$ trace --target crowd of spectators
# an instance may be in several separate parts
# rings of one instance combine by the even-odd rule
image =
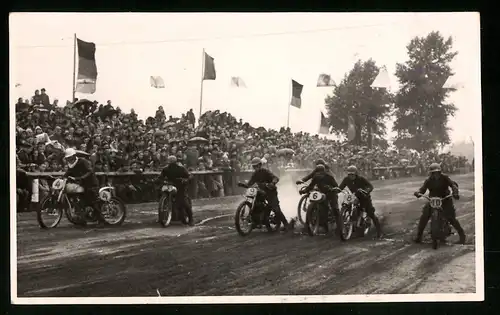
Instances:
[[[365,174],[372,174],[374,169],[384,167],[414,167],[424,170],[431,162],[440,162],[448,173],[466,164],[466,158],[432,152],[419,153],[413,150],[394,150],[375,147],[355,146],[302,132],[292,133],[289,129],[267,130],[261,126],[256,128],[226,112],[208,111],[202,115],[198,125],[192,109],[178,118],[167,116],[161,105],[154,115],[144,120],[139,119],[133,108],[129,114],[123,112],[109,101],[104,105],[85,100],[79,100],[61,107],[56,99],[52,104],[44,88],[40,94],[37,90],[31,100],[19,99],[16,105],[16,140],[19,162],[31,171],[47,172],[64,171],[61,147],[73,147],[87,154],[97,171],[105,172],[138,169],[146,171],[157,171],[164,167],[168,156],[173,155],[190,170],[232,169],[237,171],[250,169],[249,160],[258,155],[271,168],[308,168],[318,158],[322,158],[338,169],[344,169],[347,165],[354,164]]]

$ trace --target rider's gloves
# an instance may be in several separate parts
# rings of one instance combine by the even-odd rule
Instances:
[[[418,191],[414,193],[414,196],[418,198],[420,198],[421,195],[420,192],[419,193]]]
[[[299,185],[303,183],[303,181],[301,180],[297,180],[296,183],[296,185]]]
[[[271,190],[276,188],[276,185],[273,183],[269,183],[265,185],[267,186],[266,187],[269,189],[271,189]]]
[[[363,195],[367,195],[368,193],[362,189],[358,189],[357,191]]]
[[[459,200],[459,198],[460,198],[458,194],[454,194],[456,195],[453,195],[453,197],[455,200]]]

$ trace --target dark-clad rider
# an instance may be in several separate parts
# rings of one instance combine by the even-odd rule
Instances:
[[[430,175],[424,182],[421,188],[413,194],[419,199],[429,189],[429,197],[434,197],[445,198],[449,193],[449,189],[451,188],[454,199],[458,200],[459,196],[458,185],[454,182],[446,175],[442,174],[440,165],[437,163],[432,163],[429,168]],[[449,223],[455,228],[458,233],[460,238],[457,244],[465,244],[466,236],[460,224],[456,218],[456,211],[453,202],[449,197],[442,202],[443,213]],[[431,216],[431,209],[429,204],[425,204],[418,226],[417,236],[414,242],[421,243],[423,233],[426,225]]]
[[[92,206],[100,223],[105,223],[100,210],[99,187],[99,182],[93,170],[91,162],[76,155],[76,150],[72,148],[67,148],[65,152],[64,158],[68,165],[68,169],[64,176],[68,178],[69,180],[79,184],[84,188],[83,196],[85,204]],[[85,225],[85,221],[80,222],[80,224]]]
[[[382,234],[381,229],[380,223],[375,213],[375,209],[373,205],[370,193],[373,191],[373,186],[367,179],[362,176],[358,175],[358,170],[356,166],[352,165],[347,168],[347,175],[342,181],[339,187],[342,190],[347,186],[351,192],[353,192],[359,200],[361,207],[372,220],[376,228],[377,232],[377,238],[380,238]]]
[[[265,191],[266,195],[266,199],[271,207],[275,212],[277,217],[283,224],[283,228],[286,232],[289,228],[289,224],[286,219],[281,209],[280,204],[278,197],[277,189],[276,185],[279,181],[279,178],[269,170],[263,167],[262,166],[262,162],[260,158],[256,157],[252,159],[251,164],[254,170],[254,172],[251,177],[246,186],[249,187],[255,184],[263,184],[261,188]]]
[[[334,176],[330,168],[323,159],[319,159],[315,162],[315,166],[322,165],[324,166],[325,172],[329,173],[334,179]],[[317,171],[315,168],[313,171],[301,179],[297,181],[296,182],[297,185],[299,185],[313,178]],[[339,185],[335,186],[336,187]]]
[[[167,158],[167,165],[162,171],[158,179],[157,178],[157,183],[161,182],[162,184],[165,179],[171,182],[177,188],[176,203],[177,209],[181,209],[181,208],[185,210],[189,220],[188,224],[192,226],[194,225],[193,216],[192,205],[191,200],[188,194],[188,183],[192,176],[185,167],[177,163],[177,158],[172,155]]]
[[[338,204],[338,198],[337,191],[333,188],[338,188],[338,184],[330,173],[326,171],[326,168],[324,164],[318,164],[313,172],[314,174],[311,181],[307,187],[308,192],[312,190],[316,185],[320,192],[325,194],[328,201],[333,211],[335,218],[336,222],[340,222],[340,214]],[[324,214],[321,221],[325,224],[325,228],[328,229],[326,222]],[[337,233],[341,232],[338,224],[337,226]]]

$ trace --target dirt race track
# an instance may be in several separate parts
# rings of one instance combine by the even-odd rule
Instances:
[[[373,240],[372,236],[342,243],[330,235],[312,237],[302,234],[300,226],[290,233],[271,234],[258,230],[246,237],[240,237],[234,229],[233,216],[236,205],[243,197],[230,197],[223,200],[195,201],[195,218],[198,223],[195,227],[186,227],[175,224],[163,229],[156,222],[156,205],[128,206],[129,215],[123,226],[118,228],[76,228],[63,219],[59,227],[48,231],[38,228],[34,213],[22,213],[17,215],[17,284],[19,297],[98,297],[151,296],[227,295],[307,294],[475,293],[475,265],[474,186],[472,174],[452,176],[460,184],[461,199],[455,202],[458,218],[467,233],[467,245],[451,245],[459,238],[455,234],[448,239],[449,243],[436,250],[432,250],[428,234],[424,244],[415,244],[411,242],[424,201],[415,199],[412,194],[422,182],[423,178],[412,178],[374,182],[373,198],[377,213],[381,217],[385,236],[380,240]],[[280,197],[285,214],[289,217],[294,216],[298,197],[293,186],[280,187]]]

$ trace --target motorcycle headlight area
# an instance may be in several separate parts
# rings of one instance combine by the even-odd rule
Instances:
[[[247,189],[245,196],[246,195],[248,197],[255,197],[257,194],[257,189],[255,188],[251,188]]]
[[[54,180],[54,181],[52,185],[52,189],[57,190],[59,190],[63,188],[63,180],[61,179],[58,179]]]
[[[176,192],[177,190],[175,186],[169,185],[165,185],[163,186],[162,187],[162,192]]]
[[[440,208],[442,206],[442,202],[441,198],[430,198],[430,201],[429,202],[431,207],[434,208]]]
[[[324,196],[325,195],[317,191],[316,191],[309,193],[309,199],[312,201],[318,201],[323,199]]]
[[[111,198],[111,192],[106,190],[99,192],[99,196],[102,201],[109,201]]]

